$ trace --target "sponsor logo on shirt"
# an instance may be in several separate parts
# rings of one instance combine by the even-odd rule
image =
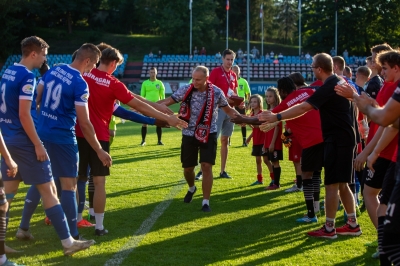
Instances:
[[[33,93],[33,86],[31,84],[27,84],[23,86],[22,91],[26,94],[32,95]]]
[[[82,101],[87,102],[88,102],[89,95],[87,94],[82,94],[84,95],[80,95],[82,96],[80,97]]]
[[[298,96],[287,102],[287,106],[289,107],[293,105],[303,101],[308,98],[309,98],[310,95],[306,92],[302,92],[302,93],[298,95]]]
[[[96,82],[96,84],[103,86],[109,87],[111,82],[109,79],[96,77],[96,76],[91,73],[84,73],[84,75],[82,75],[92,79]]]
[[[156,88],[159,89],[160,89],[160,85],[158,84],[156,84]]]

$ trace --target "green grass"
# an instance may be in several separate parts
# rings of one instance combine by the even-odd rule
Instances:
[[[174,129],[163,129],[163,146],[157,146],[155,127],[149,127],[146,147],[140,147],[140,125],[129,122],[118,124],[117,136],[111,149],[113,160],[111,176],[107,178],[107,205],[105,217],[105,225],[109,232],[107,236],[95,237],[93,228],[79,229],[86,239],[94,238],[97,243],[88,250],[78,253],[71,258],[62,256],[61,245],[53,228],[45,225],[42,206],[38,208],[32,220],[31,231],[35,237],[34,241],[20,241],[14,237],[18,227],[27,187],[23,186],[12,205],[10,221],[6,241],[9,246],[25,251],[24,253],[8,255],[11,260],[28,265],[102,265],[124,246],[134,236],[142,242],[128,255],[121,265],[318,265],[379,265],[378,261],[370,258],[375,249],[364,247],[364,243],[372,241],[376,238],[376,233],[365,211],[359,219],[364,234],[359,237],[338,236],[337,240],[329,240],[310,238],[305,235],[307,231],[319,228],[323,223],[324,217],[317,224],[307,225],[296,224],[295,219],[306,213],[302,193],[287,194],[283,190],[292,186],[295,175],[293,167],[285,151],[285,160],[281,162],[282,170],[282,189],[275,191],[264,191],[264,186],[249,186],[256,178],[255,158],[250,156],[251,148],[241,147],[242,140],[239,127],[235,127],[227,168],[228,172],[233,176],[232,180],[215,178],[210,204],[212,209],[211,213],[201,213],[201,182],[196,182],[199,189],[192,203],[184,204],[183,199],[188,187],[184,184],[180,158],[181,133]],[[147,235],[134,235],[142,230],[143,223],[174,189],[178,192],[164,212],[158,219]],[[220,165],[219,153],[213,170],[214,176],[218,176]],[[339,227],[343,224],[343,211],[339,211],[336,222]],[[264,176],[268,176],[268,171],[264,167]]]
[[[89,42],[97,44],[101,42],[105,42],[117,48],[123,53],[128,54],[128,61],[141,61],[145,55],[151,51],[155,54],[160,50],[165,54],[178,54],[167,43],[167,39],[165,36],[147,35],[141,35],[135,34],[131,35],[113,34],[104,32],[81,29],[74,29],[72,34],[68,34],[65,28],[35,28],[33,32],[34,34],[43,38],[50,45],[49,54],[71,54],[84,43]],[[285,45],[277,43],[264,42],[264,53],[274,51],[277,55],[280,51],[285,55],[298,55],[298,46],[293,46]],[[209,54],[214,54],[218,51],[222,52],[225,48],[226,40],[218,40],[213,43],[208,45],[206,48]],[[246,41],[230,40],[228,46],[236,52],[240,47],[244,52],[247,46]],[[255,45],[260,49],[261,43],[258,41],[249,43],[251,48]],[[195,40],[193,46],[195,45]],[[189,51],[189,42],[188,49]]]

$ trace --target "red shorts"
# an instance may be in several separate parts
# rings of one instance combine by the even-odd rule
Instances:
[[[299,143],[296,138],[291,136],[292,140],[291,146],[289,149],[289,160],[295,162],[300,162],[302,151],[302,149]]]

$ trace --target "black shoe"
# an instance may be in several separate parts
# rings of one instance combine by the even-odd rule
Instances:
[[[146,144],[145,140],[144,142],[143,140],[140,145],[143,146],[147,145]]]
[[[197,190],[197,188],[196,186],[194,192],[192,192],[188,191],[184,198],[184,202],[186,203],[190,203],[192,201],[193,197]]]
[[[247,147],[248,145],[248,144],[244,142],[242,146],[243,147]]]
[[[199,171],[195,177],[195,180],[201,180],[202,178],[202,171]]]
[[[103,230],[97,229],[95,229],[95,235],[98,236],[102,236],[106,234],[108,234],[108,230],[104,228]]]
[[[160,141],[158,141],[157,145],[165,145]]]
[[[220,178],[224,178],[231,179],[232,177],[228,175],[226,171],[222,171],[224,172],[220,173]]]
[[[94,221],[95,221],[95,216],[93,215],[89,215],[89,219],[87,220]]]
[[[204,212],[211,212],[211,209],[208,204],[205,204],[203,205],[201,210]]]

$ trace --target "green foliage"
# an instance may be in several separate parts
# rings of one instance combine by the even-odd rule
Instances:
[[[298,11],[296,3],[298,1],[290,0],[285,0],[281,1],[277,1],[277,15],[275,20],[279,22],[278,27],[280,36],[283,36],[283,41],[286,45],[288,43],[289,39],[292,39],[294,35],[294,32],[297,31],[298,19]]]
[[[339,54],[346,49],[352,54],[368,54],[372,45],[380,43],[387,42],[394,46],[399,46],[400,22],[397,18],[400,14],[400,8],[398,1],[374,0],[339,0],[337,5],[338,15],[338,50]],[[335,2],[324,0],[310,0],[303,5],[302,18],[304,31],[305,43],[304,47],[315,52],[322,51],[329,51],[334,44],[335,30]]]
[[[16,18],[16,14],[21,10],[20,5],[24,1],[18,0],[14,2],[16,4],[10,4],[8,0],[0,0],[0,25],[2,26],[2,30],[0,32],[0,37],[1,41],[0,43],[1,47],[0,52],[0,57],[4,58],[14,51],[16,51],[19,46],[15,47],[19,42],[19,33],[23,26],[23,22]]]

